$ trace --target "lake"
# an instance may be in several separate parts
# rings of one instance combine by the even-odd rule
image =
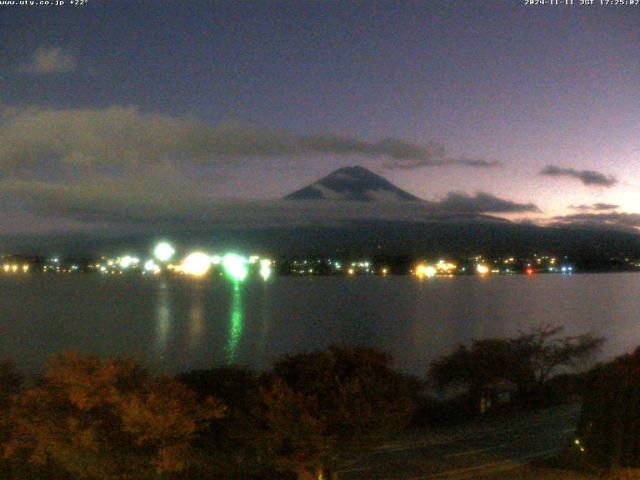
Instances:
[[[208,280],[148,277],[84,275],[0,275],[0,354],[15,359],[25,372],[39,370],[51,353],[72,349],[106,355],[128,355],[139,359],[153,370],[171,372],[229,364],[239,364],[266,369],[273,359],[287,353],[320,348],[333,343],[375,346],[394,354],[397,368],[421,376],[435,357],[472,338],[513,335],[533,324],[548,322],[565,326],[567,334],[596,333],[607,338],[601,357],[605,358],[629,351],[640,345],[640,273],[610,274],[540,275],[438,277],[421,281],[413,277],[278,277],[265,282],[254,278],[236,286],[221,277]]]

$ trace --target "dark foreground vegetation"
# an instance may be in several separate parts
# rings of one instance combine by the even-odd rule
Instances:
[[[582,414],[577,433],[576,448],[587,454],[591,461],[606,469],[622,467],[627,468],[640,468],[640,346],[633,354],[625,355],[607,364],[600,365],[592,370],[587,377]]]
[[[4,363],[0,372],[2,385],[0,431],[4,461],[2,478],[113,479],[200,478],[331,478],[331,471],[411,420],[417,396],[410,379],[390,369],[390,356],[370,349],[333,347],[323,351],[289,356],[277,362],[271,371],[263,374],[239,369],[219,369],[191,372],[174,378],[153,376],[133,361],[118,359],[102,360],[94,356],[67,352],[53,357],[34,385],[21,387],[20,379],[11,363]]]
[[[267,373],[232,367],[193,371],[176,376],[155,376],[130,359],[105,359],[78,353],[64,353],[52,357],[42,373],[32,381],[24,381],[10,362],[0,364],[0,444],[2,455],[0,478],[73,480],[78,479],[336,479],[338,471],[350,465],[408,425],[419,428],[510,410],[585,399],[576,441],[566,450],[573,463],[604,468],[640,465],[640,352],[594,368],[587,374],[563,373],[563,369],[582,367],[603,341],[591,335],[566,337],[559,328],[542,326],[512,338],[478,340],[436,360],[424,380],[409,377],[393,369],[391,357],[374,349],[334,346],[325,350],[283,357]]]
[[[433,361],[429,376],[430,383],[441,392],[458,392],[457,401],[462,403],[461,412],[481,413],[498,410],[515,405],[526,406],[538,406],[561,401],[577,393],[580,377],[574,373],[566,374],[567,369],[573,373],[600,348],[604,340],[589,334],[577,336],[562,336],[562,328],[549,325],[540,325],[513,338],[499,338],[474,340],[470,346],[461,345],[450,354]]]

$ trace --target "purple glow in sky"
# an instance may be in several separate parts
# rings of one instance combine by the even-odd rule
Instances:
[[[90,230],[94,224],[126,223],[126,212],[112,215],[129,204],[156,214],[188,216],[191,203],[197,216],[203,204],[233,197],[245,201],[276,199],[346,165],[363,165],[418,197],[437,202],[451,192],[488,194],[522,204],[534,203],[541,211],[509,216],[545,221],[553,217],[579,214],[596,220],[604,211],[630,226],[640,227],[640,5],[595,6],[526,6],[524,0],[460,1],[281,2],[267,1],[200,1],[178,2],[89,0],[87,6],[35,7],[0,6],[0,196],[4,218],[0,233],[23,233],[69,229]]]

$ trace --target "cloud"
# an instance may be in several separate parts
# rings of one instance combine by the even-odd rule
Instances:
[[[557,225],[568,226],[592,227],[614,229],[629,231],[634,231],[636,234],[640,228],[640,214],[635,213],[615,212],[610,212],[606,213],[584,213],[553,217],[552,223]]]
[[[575,210],[584,211],[601,211],[614,210],[619,208],[619,205],[603,203],[595,203],[591,205],[584,205],[586,204],[578,205],[571,205],[568,207]]]
[[[358,138],[325,134],[297,135],[270,129],[231,124],[211,126],[194,118],[145,113],[134,107],[114,107],[109,108],[56,110],[36,108],[0,108],[0,204],[12,206],[13,211],[28,211],[43,218],[115,225],[135,225],[145,228],[151,225],[168,225],[177,228],[207,228],[216,225],[270,226],[274,225],[346,222],[356,219],[428,220],[448,215],[472,215],[538,211],[533,204],[521,204],[483,193],[472,195],[452,192],[441,200],[397,204],[380,202],[309,205],[305,202],[218,200],[213,192],[211,180],[248,158],[272,159],[335,156],[356,156],[372,159],[396,160],[429,159],[433,166],[455,164],[452,159],[447,159],[441,146],[434,144],[423,146],[397,139],[366,141]],[[477,165],[473,159],[463,164]]]
[[[435,166],[458,165],[484,167],[496,165],[482,160],[446,158],[442,147],[434,144],[423,146],[392,138],[372,142],[352,137],[331,135],[296,135],[269,129],[226,124],[213,127],[194,118],[145,113],[134,107],[114,107],[100,109],[49,110],[34,108],[6,108],[0,114],[0,169],[4,174],[22,178],[33,178],[34,172],[55,171],[61,174],[82,171],[93,173],[98,170],[124,173],[146,167],[169,164],[217,166],[226,165],[248,158],[298,158],[304,156],[330,155],[385,159],[392,168],[414,168],[418,166]]]
[[[531,203],[523,204],[500,198],[488,193],[480,192],[474,196],[470,196],[462,193],[454,192],[450,192],[439,202],[434,202],[433,205],[446,212],[465,213],[512,213],[535,212],[540,212],[540,209],[535,205]]]
[[[191,161],[203,160],[206,149],[202,144],[202,127],[192,122],[161,115],[143,114],[134,108],[113,107],[100,110],[69,110],[5,109],[0,119],[0,168],[5,174],[21,178],[30,177],[41,171],[75,172],[82,169],[91,172],[103,169],[120,172],[165,163],[167,159],[177,160],[181,158]]]
[[[19,70],[26,73],[43,75],[47,74],[62,73],[70,72],[76,68],[76,60],[70,53],[58,47],[52,47],[48,48],[42,47],[35,50],[28,64],[22,66]]]
[[[544,169],[539,172],[539,175],[550,176],[561,176],[574,178],[580,180],[584,185],[593,186],[611,187],[617,184],[617,179],[613,176],[608,176],[600,172],[589,170],[578,170],[571,168],[563,168],[552,165],[547,165]]]
[[[486,214],[539,211],[533,204],[520,204],[485,193],[470,195],[452,192],[439,201],[399,202],[291,201],[282,200],[260,201],[216,199],[188,188],[178,182],[146,182],[136,177],[107,181],[98,179],[85,181],[81,184],[59,184],[38,180],[0,180],[0,199],[9,198],[22,209],[45,218],[58,218],[94,224],[111,225],[117,228],[136,226],[144,229],[160,227],[164,228],[201,230],[221,226],[248,227],[260,227],[343,224],[358,220],[417,221],[427,222],[449,218],[469,218]]]
[[[386,168],[394,170],[395,169],[410,170],[428,167],[449,166],[459,166],[483,168],[493,168],[501,166],[501,162],[482,159],[475,159],[462,157],[458,158],[449,157],[447,156],[443,145],[433,142],[423,146],[412,145],[400,140],[388,139],[378,144],[379,147],[383,147],[390,153],[389,158],[384,164]]]

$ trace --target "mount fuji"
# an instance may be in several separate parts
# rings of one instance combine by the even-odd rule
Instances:
[[[369,202],[374,201],[401,201],[420,202],[420,199],[397,187],[384,178],[360,166],[341,168],[311,184],[284,197],[285,200],[339,200]]]

